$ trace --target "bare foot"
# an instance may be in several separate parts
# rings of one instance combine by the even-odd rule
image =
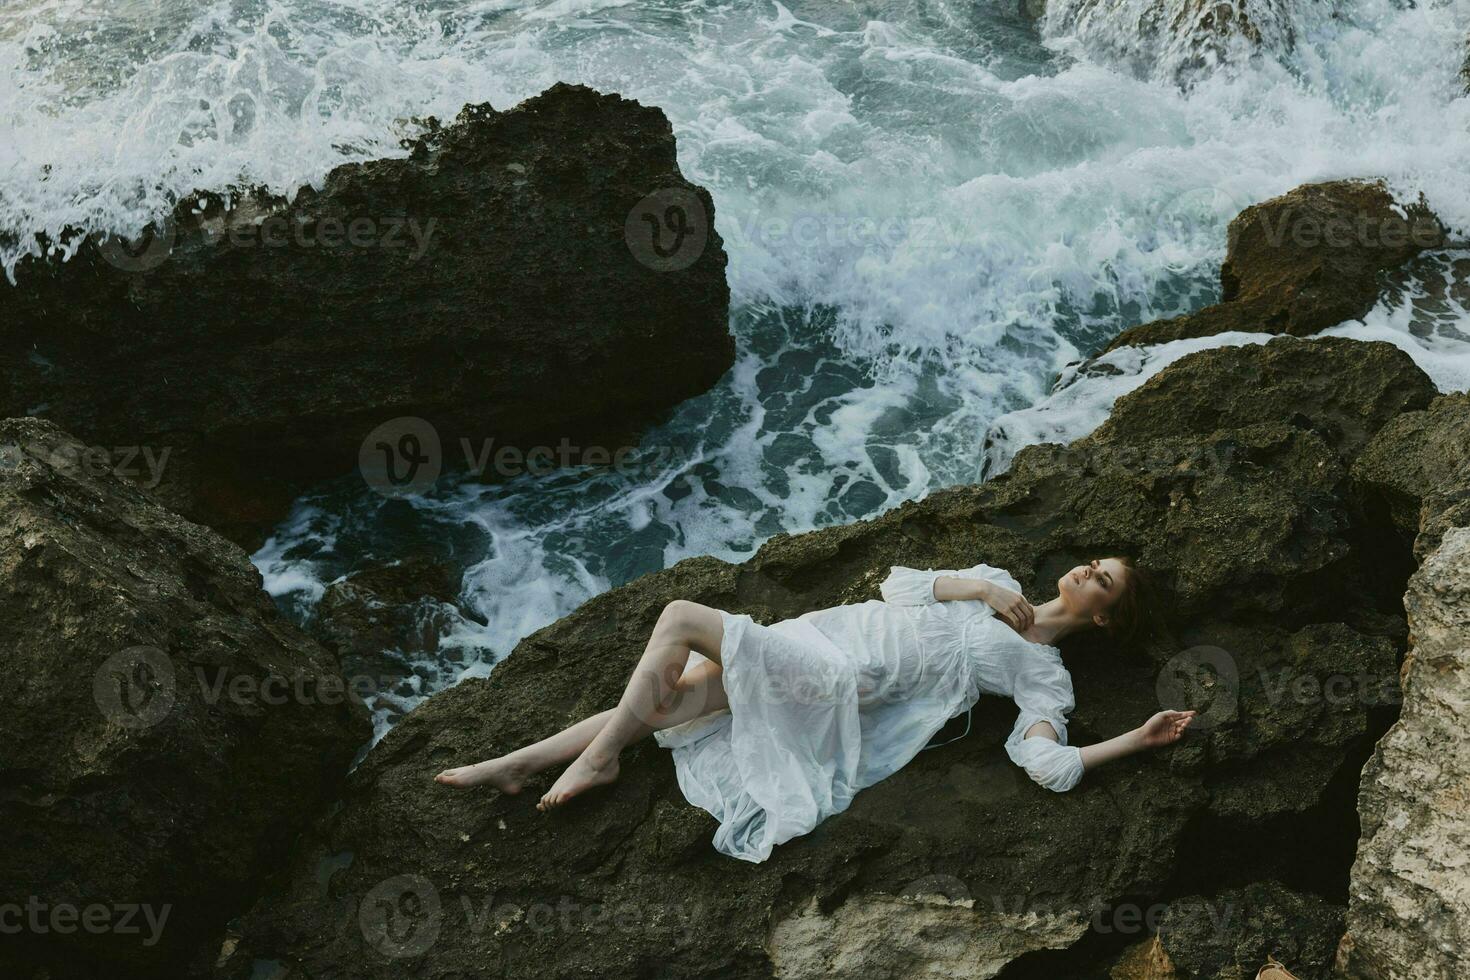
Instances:
[[[520,791],[523,780],[529,775],[521,764],[506,757],[499,757],[473,765],[444,770],[435,777],[435,782],[456,788],[467,788],[488,783],[506,794],[513,795]]]
[[[618,759],[614,757],[604,762],[590,758],[588,753],[584,752],[563,773],[537,804],[537,809],[546,812],[562,804],[588,789],[615,781],[619,773]]]

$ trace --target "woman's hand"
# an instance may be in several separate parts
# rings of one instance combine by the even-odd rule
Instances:
[[[1024,633],[1034,623],[1035,613],[1031,604],[1019,593],[986,580],[982,586],[981,598],[995,610],[998,615],[1019,633]]]
[[[1079,748],[1084,769],[1091,769],[1098,765],[1148,749],[1158,748],[1175,743],[1182,737],[1197,713],[1193,710],[1185,711],[1166,710],[1157,713],[1137,728],[1108,740]]]
[[[1153,749],[1176,743],[1182,737],[1197,713],[1195,710],[1183,711],[1165,710],[1155,714],[1137,730],[1144,748]]]

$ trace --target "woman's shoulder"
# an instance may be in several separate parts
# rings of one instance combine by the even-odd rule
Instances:
[[[1024,669],[1034,674],[1062,679],[1070,684],[1070,674],[1063,661],[1060,649],[1054,646],[1021,639],[1025,649],[1022,659]]]
[[[1021,591],[1019,580],[1005,567],[983,562],[964,570],[964,574],[974,577],[981,577],[1008,582],[1017,591]]]
[[[1061,652],[1059,647],[1053,645],[1031,640],[1021,637],[1022,641],[1026,644],[1029,649],[1040,655],[1043,655],[1054,659],[1060,666],[1061,662]]]

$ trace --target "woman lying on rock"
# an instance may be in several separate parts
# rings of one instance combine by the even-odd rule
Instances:
[[[1095,745],[1066,745],[1066,717],[1074,706],[1071,679],[1053,642],[1069,634],[1098,626],[1116,635],[1133,631],[1140,612],[1142,574],[1127,558],[1107,558],[1078,566],[1057,580],[1058,596],[1033,609],[1009,572],[983,564],[961,571],[922,571],[894,565],[876,600],[813,611],[766,627],[738,614],[679,599],[666,605],[618,705],[506,756],[440,773],[436,781],[456,788],[487,784],[515,794],[529,775],[559,763],[572,763],[536,805],[544,812],[617,777],[620,751],[648,733],[673,751],[678,781],[686,798],[718,818],[717,850],[754,863],[766,860],[774,846],[809,831],[824,819],[847,808],[855,793],[893,773],[915,756],[949,719],[969,709],[983,693],[1010,696],[1021,709],[1005,750],[1040,785],[1061,792],[1075,787],[1085,770],[1135,752],[1176,742],[1196,712],[1163,710],[1134,730]]]

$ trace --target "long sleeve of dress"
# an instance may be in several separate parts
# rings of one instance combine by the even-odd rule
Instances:
[[[880,587],[880,592],[884,601],[898,605],[924,605],[936,602],[933,591],[934,582],[938,577],[947,576],[988,580],[1019,593],[1022,589],[1019,583],[1005,570],[984,564],[981,564],[962,570],[921,570],[900,566],[890,566],[890,573]]]
[[[1066,716],[1075,708],[1070,675],[1059,661],[1038,657],[1017,675],[1013,697],[1021,710],[1005,749],[1013,762],[1022,767],[1033,780],[1044,787],[1059,792],[1070,790],[1081,780],[1084,769],[1079,748],[1067,745]],[[1058,742],[1041,736],[1027,738],[1026,733],[1034,724],[1047,721],[1057,733]]]

